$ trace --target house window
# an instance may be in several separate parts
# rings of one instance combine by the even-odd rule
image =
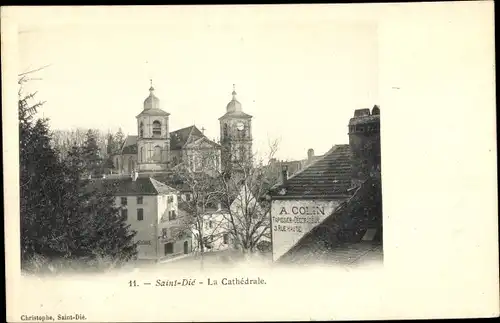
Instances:
[[[189,201],[191,200],[191,194],[186,194],[186,200]]]
[[[154,149],[154,155],[153,157],[154,161],[159,162],[160,162],[162,158],[161,153],[161,147],[159,146],[155,146]]]
[[[212,229],[213,227],[213,223],[210,219],[209,224],[209,228]]]
[[[126,206],[127,204],[127,197],[121,197],[121,204],[122,206]]]
[[[143,204],[143,197],[142,196],[138,196],[137,199],[137,204]]]
[[[173,244],[171,243],[166,243],[164,249],[165,255],[168,255],[173,253]]]
[[[153,137],[160,137],[161,135],[161,123],[157,120],[155,120],[152,125],[153,131]]]
[[[140,150],[140,157],[139,161],[142,162],[144,162],[145,161],[144,156],[144,147],[141,147]]]
[[[170,210],[169,213],[169,220],[175,220],[176,218],[176,211],[174,210]]]
[[[224,233],[223,236],[223,244],[228,244],[229,242],[229,235],[226,233]]]
[[[128,218],[128,210],[126,209],[122,209],[121,212],[122,217],[125,219],[125,222]]]
[[[162,237],[163,239],[167,239],[167,235],[168,237],[167,232],[168,232],[167,228],[162,228]]]
[[[169,195],[167,199],[168,199],[168,203],[173,203],[173,196]]]
[[[138,221],[142,221],[144,217],[143,214],[143,210],[142,208],[138,208],[137,211],[137,219]]]

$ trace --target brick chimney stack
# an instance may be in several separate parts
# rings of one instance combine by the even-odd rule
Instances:
[[[380,109],[376,104],[370,114],[370,109],[359,109],[354,112],[354,117],[349,120],[349,143],[352,155],[352,171],[351,178],[355,187],[361,182],[372,176],[379,176],[381,167],[380,162]]]
[[[315,155],[314,153],[314,149],[310,148],[309,150],[308,148],[307,157],[308,163],[311,163],[312,162]]]
[[[287,165],[283,165],[282,168],[282,181],[284,186],[286,186],[288,179],[288,167]]]

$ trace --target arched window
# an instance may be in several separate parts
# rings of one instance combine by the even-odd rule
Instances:
[[[155,120],[152,125],[153,138],[154,137],[160,137],[161,135],[161,123],[157,120]]]
[[[141,147],[140,150],[140,157],[139,161],[142,162],[146,161],[144,159],[144,147]]]
[[[224,139],[227,138],[228,134],[228,125],[226,124],[224,124],[223,129],[223,133]]]
[[[144,135],[144,126],[142,121],[140,122],[139,131],[139,136],[141,139]]]
[[[159,162],[162,160],[161,155],[161,147],[159,146],[155,146],[154,149],[154,155],[153,157],[154,161]]]

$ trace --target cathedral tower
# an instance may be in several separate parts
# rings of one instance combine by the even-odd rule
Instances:
[[[223,116],[219,118],[220,124],[220,137],[222,148],[222,161],[225,168],[233,166],[236,164],[248,163],[252,161],[252,141],[251,122],[252,116],[243,112],[241,103],[236,98],[237,94],[233,84],[232,100],[226,105],[226,112]]]
[[[137,146],[137,157],[138,171],[150,171],[167,170],[168,164],[170,147],[169,124],[169,113],[160,108],[160,101],[154,94],[154,88],[151,83],[149,96],[145,99],[144,103],[143,110],[140,114],[136,116],[138,129]]]

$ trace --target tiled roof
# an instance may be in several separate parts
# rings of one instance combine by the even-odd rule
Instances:
[[[161,182],[154,179],[155,178],[150,178],[150,181],[151,183],[159,194],[169,194],[178,193],[178,190],[167,185]]]
[[[263,166],[265,167],[269,167],[273,172],[277,172],[281,174],[281,169],[283,165],[287,165],[288,166],[288,170],[289,176],[291,176],[310,164],[324,157],[324,155],[317,155],[319,156],[314,156],[313,155],[312,160],[305,159],[299,160],[280,160],[282,161],[274,160],[270,161],[269,165]]]
[[[344,250],[349,249],[348,245],[355,245],[360,243],[370,245],[377,247],[380,243],[382,231],[382,206],[381,183],[379,179],[375,178],[366,181],[357,189],[353,196],[346,201],[342,202],[328,217],[315,227],[303,237],[286,253],[280,259],[280,261],[287,262],[309,262],[309,259],[320,257],[327,258],[334,258],[335,254],[340,253]],[[360,232],[364,235],[368,229],[375,229],[375,242],[362,242],[362,235],[356,236],[342,237],[342,232]]]
[[[252,116],[245,113],[241,111],[230,111],[226,113],[221,117],[220,116],[219,120],[231,117],[239,118],[243,118],[248,119],[252,118]]]
[[[271,196],[276,199],[299,198],[323,198],[327,199],[336,197],[349,196],[348,190],[351,188],[351,153],[349,145],[336,145],[321,158],[310,164],[289,178],[285,187],[283,184],[278,185],[271,190]],[[284,187],[287,194],[281,195],[277,193]]]
[[[170,132],[170,146],[171,150],[180,150],[186,143],[190,138],[201,138],[205,136],[196,126],[192,125],[172,132]],[[138,136],[133,136],[129,135],[126,139],[123,146],[122,150],[122,154],[137,154],[137,142]],[[207,138],[211,142],[212,142],[216,145],[218,145],[212,141]]]
[[[173,150],[180,150],[184,146],[191,136],[199,137],[203,137],[204,136],[202,132],[194,125],[187,127],[171,132],[170,133],[170,148]]]
[[[366,242],[361,242],[359,243],[344,244],[338,246],[332,250],[325,248],[319,248],[312,252],[310,251],[305,251],[299,252],[288,258],[284,258],[279,262],[286,263],[290,263],[302,265],[317,265],[334,265],[355,266],[370,263],[383,262],[383,249],[381,244]]]
[[[137,136],[129,136],[131,135],[127,136],[124,143],[122,147],[122,154],[136,154],[137,152]]]
[[[147,177],[137,178],[134,182],[131,177],[126,178],[112,179],[89,179],[86,188],[89,190],[98,190],[109,189],[116,195],[123,195],[125,196],[130,195],[134,196],[139,195],[155,195],[172,194],[177,192],[176,190],[154,179]]]
[[[152,172],[142,173],[138,173],[139,178],[151,178],[157,181],[165,184],[175,189],[181,193],[186,192],[190,192],[191,190],[189,186],[183,182],[181,177],[173,172],[169,171],[163,171],[158,173]]]

